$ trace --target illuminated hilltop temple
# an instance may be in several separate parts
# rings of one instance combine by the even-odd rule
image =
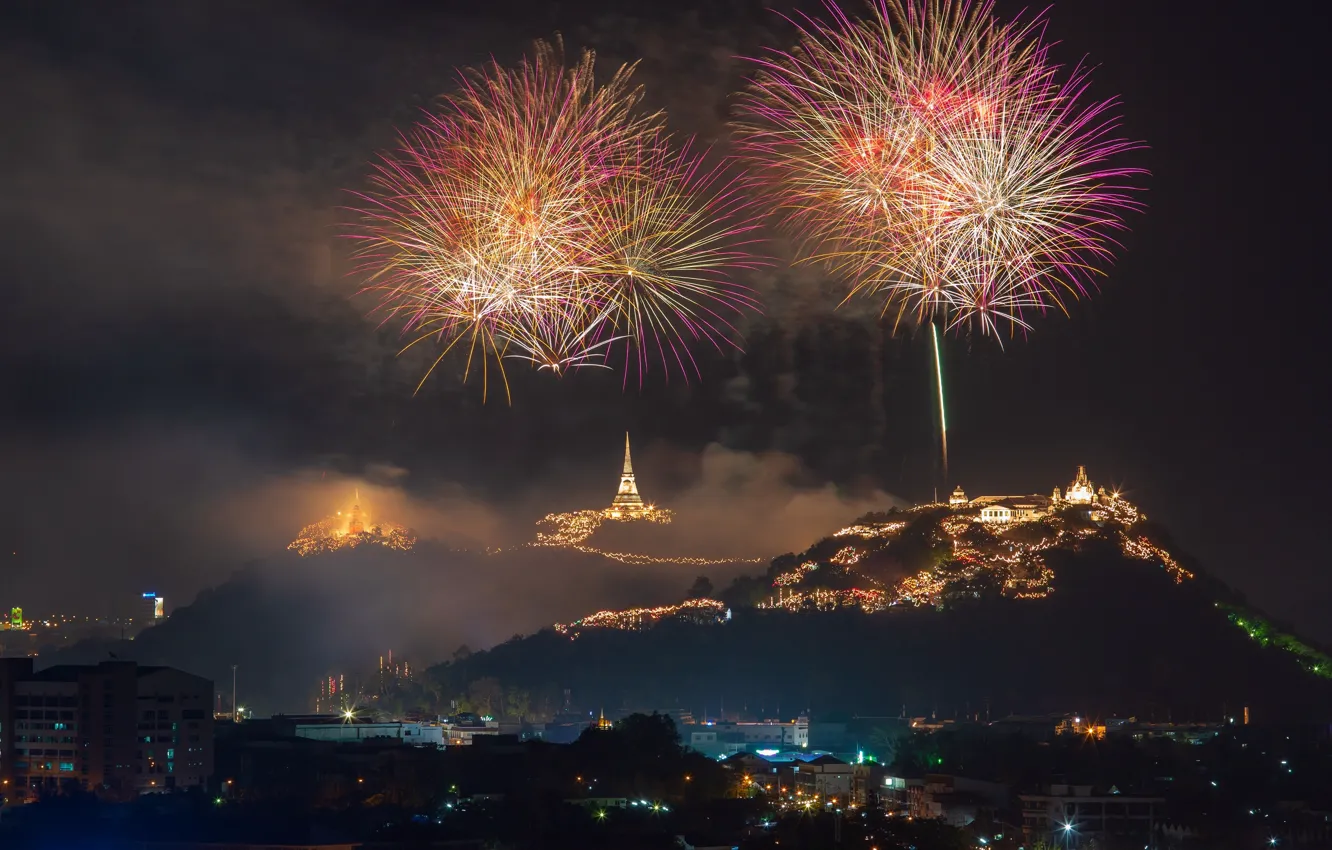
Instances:
[[[371,522],[360,506],[359,490],[357,490],[351,508],[347,511],[338,511],[335,515],[303,528],[297,538],[287,548],[306,556],[369,544],[379,545],[397,551],[411,551],[417,540],[410,532],[398,525],[386,522]]]
[[[1059,488],[1055,487],[1051,496],[1047,497],[1033,494],[1020,496],[1010,495],[967,497],[960,485],[954,490],[949,500],[949,506],[955,510],[980,507],[980,521],[990,523],[1004,523],[1037,519],[1045,516],[1062,506],[1103,507],[1109,508],[1118,505],[1121,501],[1118,493],[1107,494],[1104,488],[1094,489],[1083,465],[1079,467],[1074,480],[1061,495]]]
[[[632,465],[629,436],[626,431],[625,440],[625,452],[619,487],[611,505],[603,513],[604,517],[610,519],[638,519],[647,518],[657,510],[653,505],[646,504],[641,497],[636,486],[636,480]]]
[[[668,525],[673,519],[672,511],[645,502],[638,491],[630,453],[629,437],[626,433],[624,458],[619,486],[610,506],[601,510],[592,509],[548,515],[537,523],[538,529],[535,540],[531,545],[581,548],[586,551],[594,551],[583,545],[604,521],[646,521]],[[618,559],[648,562],[662,560],[626,553],[601,553]]]
[[[1095,499],[1095,495],[1084,466],[1079,466],[1077,475],[1065,492],[1063,500],[1071,504],[1091,504]]]

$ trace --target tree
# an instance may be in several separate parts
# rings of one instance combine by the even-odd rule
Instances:
[[[528,691],[515,687],[509,687],[505,695],[505,712],[507,716],[523,720],[527,717],[531,709],[531,696]]]
[[[492,677],[483,677],[470,683],[468,690],[468,701],[475,712],[486,715],[496,714],[497,706],[503,698],[503,691],[498,680]]]
[[[714,590],[713,584],[707,576],[700,575],[694,581],[687,592],[687,597],[691,599],[703,598],[707,598],[711,596]]]
[[[650,715],[638,713],[632,714],[617,722],[614,730],[618,735],[625,752],[631,754],[644,761],[661,758],[678,757],[681,752],[681,740],[673,720],[667,715],[654,712]]]

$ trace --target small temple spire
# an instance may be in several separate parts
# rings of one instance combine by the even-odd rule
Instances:
[[[633,472],[631,457],[629,433],[626,430],[625,439],[625,453],[622,474],[632,476]]]

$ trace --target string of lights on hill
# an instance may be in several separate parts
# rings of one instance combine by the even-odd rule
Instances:
[[[1310,646],[1292,635],[1283,632],[1263,618],[1231,604],[1219,602],[1215,605],[1224,612],[1231,623],[1243,630],[1249,637],[1264,647],[1275,647],[1286,651],[1294,655],[1302,666],[1309,672],[1320,677],[1332,679],[1332,657],[1321,651]]]
[[[740,563],[763,563],[767,558],[712,558],[683,556],[661,557],[635,553],[609,551],[585,545],[585,541],[606,521],[641,521],[668,524],[673,520],[672,511],[654,506],[648,506],[640,513],[633,516],[614,516],[615,509],[585,510],[567,513],[549,514],[538,523],[537,539],[526,546],[567,548],[589,554],[598,555],[630,565],[671,564],[686,566],[703,566]]]

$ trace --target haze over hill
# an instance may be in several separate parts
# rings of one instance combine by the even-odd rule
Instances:
[[[706,571],[720,584],[761,568],[768,558],[794,548],[865,511],[890,507],[895,500],[879,492],[860,498],[809,484],[799,463],[784,454],[750,455],[712,446],[695,460],[698,473],[689,485],[668,495],[675,519],[671,524],[606,521],[590,542],[600,548],[648,554],[657,560],[631,564],[576,549],[529,545],[537,538],[530,507],[498,508],[457,490],[431,499],[413,497],[395,483],[402,471],[380,470],[367,479],[335,479],[307,474],[272,480],[259,491],[232,498],[213,512],[209,522],[262,541],[286,541],[315,529],[346,535],[354,507],[363,514],[364,532],[351,537],[376,542],[379,525],[408,527],[419,540],[410,551],[384,545],[316,546],[308,558],[288,550],[253,561],[129,643],[90,643],[42,655],[38,664],[97,661],[113,651],[120,657],[181,667],[221,681],[230,681],[232,663],[239,664],[245,702],[259,710],[305,710],[315,682],[334,671],[370,665],[389,650],[421,667],[448,657],[462,644],[478,649],[594,610],[676,601],[702,570],[680,556],[752,559],[707,565]],[[615,494],[615,467],[604,473],[600,497],[588,507],[603,508]]]

